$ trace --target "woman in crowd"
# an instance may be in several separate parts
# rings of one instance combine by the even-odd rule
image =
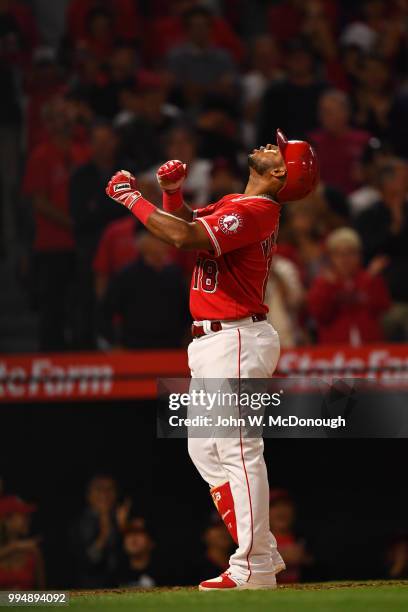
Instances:
[[[379,341],[383,339],[381,324],[381,318],[390,307],[390,296],[384,281],[380,274],[386,262],[381,258],[374,258],[367,268],[363,268],[361,258],[362,245],[359,236],[354,230],[344,227],[331,233],[326,242],[328,258],[328,265],[315,280],[309,292],[308,301],[309,311],[316,323],[319,342],[331,344],[336,343],[345,343],[357,346],[363,343]]]

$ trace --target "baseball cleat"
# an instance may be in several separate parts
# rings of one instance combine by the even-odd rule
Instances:
[[[225,572],[217,577],[212,579],[206,580],[200,583],[199,588],[200,591],[214,591],[237,590],[257,590],[276,589],[276,579],[268,584],[247,583],[244,579],[234,578],[231,576],[230,572]]]

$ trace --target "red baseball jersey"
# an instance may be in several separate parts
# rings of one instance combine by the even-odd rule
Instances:
[[[226,196],[216,203],[194,211],[194,218],[204,226],[213,246],[212,251],[199,251],[192,278],[190,294],[190,309],[194,320],[232,320],[247,317],[253,314],[268,313],[268,308],[264,303],[264,295],[279,226],[280,205],[267,196],[247,196],[240,194],[232,194]]]

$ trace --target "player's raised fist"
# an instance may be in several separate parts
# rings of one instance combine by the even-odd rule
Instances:
[[[136,178],[129,172],[125,170],[122,170],[113,175],[106,188],[106,194],[114,200],[117,201],[130,209],[140,196],[140,192],[136,191]]]
[[[156,174],[160,187],[165,191],[170,192],[174,192],[180,189],[187,175],[186,164],[184,164],[178,160],[169,160],[159,168]]]

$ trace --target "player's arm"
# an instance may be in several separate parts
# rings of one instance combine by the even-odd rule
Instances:
[[[153,235],[178,248],[186,250],[213,250],[213,245],[204,227],[199,222],[192,222],[156,208],[153,204],[144,198],[136,188],[136,178],[127,171],[120,171],[115,174],[109,182],[105,193],[114,200],[127,207],[146,227]]]
[[[178,160],[171,160],[160,166],[156,174],[157,180],[163,192],[163,210],[177,217],[191,222],[193,216],[192,210],[186,203],[183,198],[182,191],[182,187],[187,175],[187,169],[185,164]]]

